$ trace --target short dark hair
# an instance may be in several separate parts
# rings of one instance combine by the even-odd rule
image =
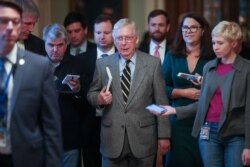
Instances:
[[[66,27],[71,24],[76,22],[80,22],[81,26],[85,29],[87,27],[87,23],[85,18],[81,13],[73,11],[73,12],[68,13],[65,18],[64,21],[64,27]]]
[[[102,22],[110,21],[113,27],[114,23],[114,20],[111,16],[102,14],[100,15],[94,20],[94,24],[98,24]]]
[[[21,17],[22,15],[22,11],[23,13],[22,9],[18,3],[17,3],[13,0],[0,0],[0,6],[9,7],[15,9],[20,15]]]
[[[165,16],[166,20],[166,23],[169,24],[170,22],[169,16],[167,12],[163,10],[159,9],[154,9],[156,10],[151,11],[148,16],[148,24],[150,20],[150,18],[151,18],[161,15]]]

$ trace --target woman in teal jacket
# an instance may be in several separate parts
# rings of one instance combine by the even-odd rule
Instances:
[[[184,106],[197,101],[200,94],[200,87],[195,85],[190,81],[177,76],[179,72],[191,74],[197,74],[202,75],[202,70],[204,66],[212,57],[212,48],[209,25],[203,16],[195,13],[188,13],[183,16],[178,28],[177,33],[172,46],[165,59],[163,65],[163,73],[166,83],[166,91],[173,107]],[[176,120],[176,116],[170,116],[172,132],[170,155],[167,156],[168,161],[166,166],[173,167],[187,166],[194,167],[201,167],[202,163],[199,152],[198,145],[198,140],[192,137],[191,134],[194,120],[194,116],[183,120]]]

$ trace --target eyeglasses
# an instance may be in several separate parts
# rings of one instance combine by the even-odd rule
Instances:
[[[21,23],[21,20],[18,18],[14,18],[0,17],[0,26],[3,27],[8,27],[6,26],[10,23],[8,22],[12,22],[13,26],[16,27]]]
[[[185,33],[189,31],[189,32],[193,33],[197,32],[198,29],[202,27],[200,26],[189,26],[191,27],[186,26],[182,26],[181,30],[182,28],[182,32],[186,32]]]
[[[126,40],[124,41],[129,43],[133,41],[135,37],[136,36],[118,36],[117,38],[116,36],[116,40],[119,42],[123,42],[121,41]]]

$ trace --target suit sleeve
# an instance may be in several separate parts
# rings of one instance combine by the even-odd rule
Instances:
[[[53,78],[51,65],[47,60],[44,67],[44,74],[42,88],[42,100],[41,104],[42,108],[41,117],[41,121],[44,134],[45,142],[45,158],[46,167],[61,167],[62,165],[62,152],[63,154],[62,145],[61,124],[61,120],[60,115],[59,108],[57,100],[56,90]]]
[[[97,61],[95,70],[92,82],[90,86],[90,88],[87,95],[87,98],[90,103],[91,104],[96,107],[99,107],[97,100],[98,95],[102,88],[101,73],[100,65],[98,65],[98,61]]]
[[[159,61],[157,61],[157,63],[155,67],[153,82],[154,95],[155,103],[159,105],[168,105],[169,103],[164,89],[165,83],[165,82],[162,75],[161,66],[161,62]],[[169,138],[170,136],[170,125],[169,118],[167,117],[163,117],[157,116],[158,128],[158,138]]]

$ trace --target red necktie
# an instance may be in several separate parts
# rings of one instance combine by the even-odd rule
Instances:
[[[160,58],[160,54],[159,51],[160,45],[156,45],[155,49],[154,54],[155,57]]]

